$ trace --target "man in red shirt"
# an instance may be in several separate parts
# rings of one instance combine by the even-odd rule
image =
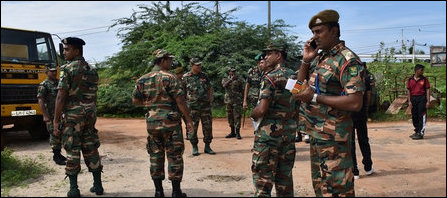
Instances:
[[[411,109],[413,125],[415,128],[415,133],[410,136],[413,140],[422,139],[424,135],[425,131],[426,119],[426,109],[428,108],[430,99],[430,89],[429,91],[430,86],[429,82],[427,78],[423,76],[424,70],[424,65],[416,64],[414,68],[415,74],[407,80],[408,97],[409,105]]]

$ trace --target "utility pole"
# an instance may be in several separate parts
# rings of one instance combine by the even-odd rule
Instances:
[[[271,37],[271,3],[272,2],[268,1],[268,37],[269,41]]]
[[[215,1],[215,6],[216,20],[215,18],[216,22],[216,23],[217,28],[220,24],[219,23],[219,2],[217,1]]]
[[[413,53],[412,62],[414,65],[415,61],[415,42],[413,38],[412,43],[412,55]]]

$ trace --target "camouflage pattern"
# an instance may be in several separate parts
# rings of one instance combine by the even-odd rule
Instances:
[[[250,86],[249,92],[248,95],[248,102],[253,105],[252,106],[253,108],[256,107],[257,102],[259,97],[259,90],[262,78],[262,73],[258,67],[257,65],[256,67],[249,69],[248,73],[247,82]]]
[[[336,109],[323,104],[308,103],[304,105],[305,109],[306,127],[308,133],[317,143],[317,148],[311,147],[311,159],[313,159],[311,168],[315,192],[318,197],[323,192],[323,196],[335,194],[341,196],[354,195],[352,167],[351,148],[350,144],[352,133],[353,124],[350,116],[350,112]],[[312,63],[309,69],[310,78],[308,83],[314,87],[317,74],[319,75],[319,87],[321,95],[340,96],[343,90],[346,95],[352,94],[358,92],[364,93],[365,87],[362,75],[364,69],[360,60],[357,55],[344,45],[343,40],[329,51],[323,51],[319,53]],[[333,175],[337,175],[338,180],[329,180],[333,178],[327,176],[328,172]],[[320,140],[325,147],[323,153],[320,148]],[[342,65],[347,65],[345,69],[341,72]],[[330,166],[326,168],[319,167]]]
[[[291,94],[285,87],[287,80],[294,72],[287,68],[277,65],[274,69],[267,73],[262,82],[260,90],[260,99],[268,99],[272,101],[257,131],[255,131],[255,137],[253,149],[252,164],[253,182],[256,189],[255,196],[270,196],[273,184],[274,184],[278,197],[294,197],[292,170],[295,160],[296,151],[295,147],[296,119],[295,121],[297,104],[291,97]]]
[[[182,81],[186,86],[185,93],[186,95],[187,105],[190,110],[191,115],[194,129],[192,133],[190,133],[188,138],[193,145],[198,143],[197,133],[199,122],[200,120],[202,123],[203,139],[204,143],[211,143],[213,138],[212,133],[212,119],[211,106],[209,98],[209,92],[211,88],[210,81],[205,73],[201,72],[197,74],[193,74],[192,72],[187,72],[189,73],[184,74]]]
[[[243,95],[244,89],[242,80],[236,76],[236,79],[231,81],[225,88],[225,97],[224,101],[226,105],[227,116],[230,127],[235,127],[236,129],[240,129],[241,125],[241,117],[242,111]],[[226,84],[226,83],[231,79],[227,78],[222,79],[222,85]]]
[[[38,89],[37,98],[42,98],[44,105],[49,117],[50,121],[45,123],[48,131],[49,131],[50,137],[50,145],[52,149],[57,150],[61,150],[61,136],[54,136],[53,133],[53,123],[55,107],[55,102],[57,94],[58,89],[57,88],[58,84],[58,80],[52,81],[47,78],[42,82],[39,85]]]
[[[183,136],[181,126],[181,115],[176,103],[175,98],[184,94],[179,80],[172,73],[161,71],[160,67],[155,65],[149,74],[144,75],[137,80],[135,88],[132,94],[134,98],[143,101],[143,105],[147,107],[148,111],[145,116],[147,125],[147,130],[148,134],[146,147],[150,157],[150,171],[152,179],[164,179],[165,175],[164,171],[165,153],[168,160],[168,179],[171,180],[181,181],[183,174],[183,157],[184,147]]]
[[[58,88],[67,91],[67,98],[64,105],[63,111],[64,115],[61,122],[63,126],[62,133],[62,144],[67,153],[66,175],[76,175],[81,171],[80,160],[80,153],[82,149],[84,160],[90,172],[102,171],[102,167],[98,151],[100,144],[98,136],[98,132],[95,128],[97,107],[96,107],[98,84],[99,77],[95,69],[86,62],[83,57],[76,57],[74,60],[61,67],[60,78]]]

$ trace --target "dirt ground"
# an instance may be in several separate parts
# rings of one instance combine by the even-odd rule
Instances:
[[[355,188],[356,196],[379,197],[377,196],[400,197],[428,196],[441,197],[446,197],[446,123],[433,121],[427,122],[427,133],[423,140],[413,140],[407,136],[412,135],[412,126],[411,122],[400,122],[372,123],[368,124],[373,163],[375,173],[366,177],[361,162],[361,153],[357,145],[357,157],[359,162],[360,178],[355,181]],[[223,138],[230,131],[226,119],[213,119],[213,132],[214,138],[211,145],[216,155],[203,154],[204,145],[202,139],[201,128],[199,128],[199,156],[192,156],[190,143],[185,139],[184,165],[185,164],[182,186],[183,191],[190,197],[252,197],[254,190],[250,168],[254,135],[248,118],[244,127],[241,131],[242,140]],[[104,167],[103,174],[103,184],[105,191],[105,196],[118,197],[138,197],[154,195],[154,188],[149,171],[149,158],[145,148],[146,138],[145,121],[141,119],[113,119],[99,118],[97,122],[101,144],[99,150]],[[7,141],[6,146],[13,149],[18,156],[27,156],[42,161],[55,170],[52,174],[46,175],[34,180],[26,187],[16,187],[9,192],[9,196],[27,197],[32,196],[65,196],[69,186],[68,178],[64,180],[64,166],[59,166],[53,163],[51,150],[47,141],[40,141],[32,140],[26,132],[11,132],[6,135]],[[309,145],[300,141],[296,146],[297,152],[293,171],[295,196],[306,197],[314,196],[310,174]],[[82,160],[82,170],[78,180],[79,187],[82,196],[97,196],[89,192],[93,180]],[[166,197],[171,195],[171,183],[166,178],[163,182]],[[275,189],[271,195],[276,196]]]

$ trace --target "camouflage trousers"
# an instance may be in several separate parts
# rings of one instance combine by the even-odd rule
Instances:
[[[251,168],[253,177],[253,183],[256,189],[254,196],[257,197],[270,197],[273,184],[275,184],[276,193],[278,197],[294,197],[293,182],[292,169],[294,165],[296,152],[295,143],[295,135],[296,125],[294,124],[289,127],[284,127],[280,126],[282,129],[280,135],[270,131],[273,125],[267,125],[262,127],[256,131],[253,149],[252,162]]]
[[[46,122],[46,126],[48,131],[50,135],[50,137],[49,141],[50,145],[53,150],[61,150],[62,146],[61,145],[61,136],[57,136],[53,135],[54,128],[53,124],[53,120],[51,118],[49,122]]]
[[[95,112],[91,112],[87,113],[83,112],[84,113],[74,114],[66,113],[63,119],[63,126],[64,126],[61,139],[63,146],[67,154],[66,175],[76,175],[80,172],[81,168],[80,163],[80,152],[82,151],[85,163],[87,166],[89,171],[92,172],[101,171],[102,167],[99,155],[98,149],[100,145],[98,134],[98,130],[94,127],[96,122],[96,116]]]
[[[213,139],[212,132],[212,121],[211,108],[210,106],[199,109],[190,109],[190,112],[192,119],[194,129],[192,134],[191,132],[188,138],[190,140],[191,144],[196,144],[198,143],[197,130],[198,132],[199,121],[201,121],[202,125],[203,138],[203,142],[207,144],[211,143],[212,139]]]
[[[168,162],[168,179],[171,180],[180,181],[182,180],[184,164],[183,161],[184,145],[183,136],[182,132],[181,125],[173,129],[147,130],[148,134],[146,147],[148,152],[150,156],[150,172],[152,179],[165,179],[164,162],[165,164],[165,152]]]
[[[351,155],[351,142],[349,137],[347,142],[326,141],[317,139],[310,137],[310,144],[311,168],[312,183],[316,196],[321,197],[334,196],[355,197],[354,186],[353,163]]]
[[[236,129],[240,129],[241,127],[241,118],[242,108],[242,104],[237,104],[229,103],[227,104],[226,105],[226,109],[228,121],[230,127],[235,127]]]

